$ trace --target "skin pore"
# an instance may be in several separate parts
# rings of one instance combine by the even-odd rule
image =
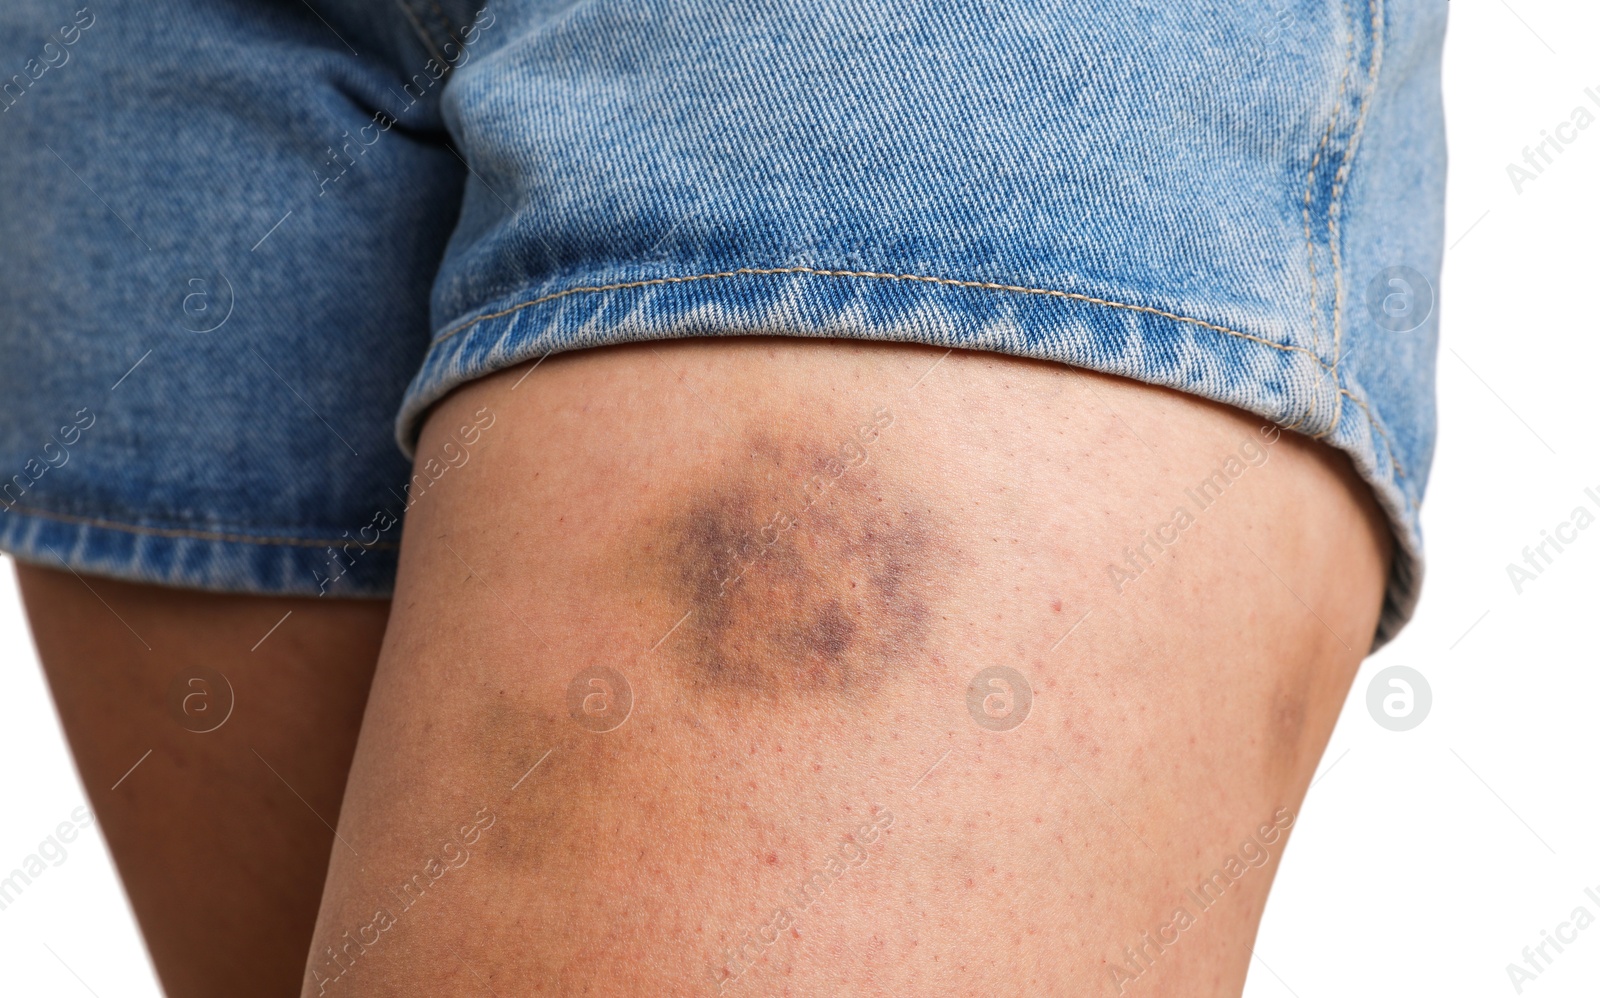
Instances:
[[[892,345],[750,338],[583,350],[467,385],[432,412],[417,450],[425,456],[487,412],[495,418],[471,454],[408,515],[394,606],[346,795],[302,994],[608,995],[1065,994],[1238,995],[1267,889],[1312,773],[1376,622],[1387,566],[1388,530],[1345,459],[1322,445],[1285,433],[1203,508],[1183,496],[1261,432],[1258,418],[1161,389],[1014,358]],[[1111,570],[1182,504],[1191,516],[1130,582]],[[996,667],[1011,669],[1027,689],[979,678]],[[1174,909],[1188,904],[1193,923],[1176,929]],[[1185,900],[1209,880],[1207,908]]]
[[[1342,455],[1238,411],[1143,384],[1002,356],[887,344],[749,338],[580,351],[469,384],[430,414],[417,453],[457,455],[408,515],[394,603],[205,595],[19,566],[30,621],[81,775],[169,994],[332,995],[1086,995],[1237,996],[1266,894],[1316,765],[1377,620],[1389,555],[1388,528]],[[174,720],[167,698],[176,672],[200,663],[227,675],[236,702],[224,726],[199,734]]]
[[[764,432],[748,439],[740,449],[749,456],[733,473],[691,483],[640,520],[636,533],[617,548],[616,557],[631,563],[649,598],[681,621],[661,648],[685,687],[741,708],[754,698],[770,703],[856,700],[870,696],[928,654],[927,639],[939,607],[940,572],[960,557],[931,501],[893,483],[871,460],[870,448],[894,419],[887,408],[863,419],[836,450]]]
[[[270,598],[197,592],[85,576],[21,563],[16,568],[34,640],[90,806],[115,862],[166,995],[176,998],[280,996],[296,989],[320,899],[346,778],[389,609],[388,601]],[[224,686],[198,685],[177,715],[170,690],[201,666],[226,678]]]

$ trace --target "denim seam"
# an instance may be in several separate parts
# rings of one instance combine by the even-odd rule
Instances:
[[[445,41],[440,41],[441,51],[443,46],[449,42],[456,42],[459,49],[460,43],[451,27],[449,17],[438,0],[428,0],[438,17],[439,21],[443,28]]]
[[[1199,326],[1255,342],[1278,350],[1300,352],[1310,357],[1327,373],[1333,371],[1328,363],[1313,351],[1297,344],[1283,344],[1198,319],[1146,306],[1119,302],[1061,290],[920,275],[791,266],[767,268],[748,267],[725,271],[638,280],[601,285],[577,286],[537,297],[503,310],[472,318],[445,329],[433,342],[434,347],[479,323],[514,313],[523,309],[575,294],[592,293],[742,276],[763,276],[789,274],[803,274],[815,276],[868,278],[915,282],[1061,298],[1145,313]]]
[[[505,309],[472,318],[446,328],[433,342],[430,349],[481,323],[515,313],[524,309],[575,294],[596,293],[742,276],[761,276],[793,274],[834,277],[853,277],[918,282],[938,285],[1001,291],[1073,300],[1154,315],[1199,326],[1286,352],[1299,352],[1309,357],[1325,372],[1333,376],[1336,411],[1345,394],[1357,402],[1370,425],[1384,441],[1391,467],[1401,477],[1407,477],[1384,430],[1374,417],[1367,403],[1340,385],[1331,366],[1314,351],[1297,344],[1282,344],[1198,319],[1150,307],[1113,301],[1072,292],[990,282],[869,271],[835,270],[796,266],[771,268],[739,268],[734,270],[573,287],[533,298]],[[1312,436],[1318,439],[1329,431]],[[1336,418],[1330,430],[1338,425]]]
[[[1317,302],[1317,280],[1311,218],[1311,201],[1315,174],[1342,110],[1346,91],[1355,56],[1354,42],[1355,34],[1353,26],[1347,34],[1347,45],[1344,68],[1335,100],[1332,114],[1308,169],[1303,201],[1303,216],[1310,284],[1310,312],[1313,348],[1320,351],[1319,313]]]
[[[1395,455],[1395,449],[1387,433],[1372,412],[1367,401],[1355,393],[1341,386],[1338,390],[1340,397],[1349,397],[1360,407],[1368,422],[1383,440],[1390,464],[1395,473],[1402,478],[1408,477]],[[1419,509],[1420,505],[1415,498],[1407,494],[1407,499],[1413,509]]]
[[[12,506],[7,509],[25,516],[91,526],[150,536],[257,544],[267,546],[285,546],[318,548],[349,541],[349,538],[331,538],[323,540],[272,537],[208,531],[198,531],[179,528],[159,528],[123,523],[97,518],[76,516],[25,506]],[[398,542],[375,541],[370,543],[358,542],[364,549],[398,549]]]
[[[1335,283],[1334,340],[1333,378],[1336,386],[1341,388],[1341,394],[1337,396],[1333,425],[1338,426],[1342,408],[1338,403],[1345,396],[1339,378],[1339,366],[1342,355],[1342,317],[1344,301],[1344,287],[1339,248],[1339,204],[1363,135],[1365,125],[1377,88],[1384,53],[1383,34],[1385,22],[1383,0],[1368,0],[1371,36],[1371,50],[1368,83],[1362,99],[1361,108],[1334,185],[1329,220]],[[1391,460],[1398,466],[1391,449]],[[1369,422],[1376,424],[1368,413]]]
[[[442,64],[447,64],[434,38],[424,26],[410,0],[395,0],[396,4],[401,8],[411,26],[413,31],[432,56]]]

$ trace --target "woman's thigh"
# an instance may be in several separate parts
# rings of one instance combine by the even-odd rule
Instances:
[[[280,995],[294,991],[311,935],[347,774],[388,611],[388,602],[229,596],[118,581],[19,563],[18,572],[30,625],[76,765],[166,992],[169,996]]]
[[[437,500],[416,505],[406,522],[396,597],[351,775],[306,976],[304,994],[474,993],[519,994],[1081,994],[1112,986],[1170,995],[1237,995],[1267,890],[1303,794],[1378,619],[1389,557],[1389,530],[1342,454],[1241,412],[1171,391],[1053,364],[903,345],[742,338],[631,346],[565,355],[478,381],[452,394],[429,416],[418,453],[437,454],[464,428],[476,443]]]

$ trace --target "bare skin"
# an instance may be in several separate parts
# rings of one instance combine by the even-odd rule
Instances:
[[[419,444],[419,471],[471,438],[470,458],[408,515],[396,598],[346,794],[303,995],[1080,994],[1238,995],[1277,858],[1377,619],[1389,554],[1387,528],[1341,455],[1234,410],[1148,386],[1005,357],[907,346],[746,338],[578,352],[472,383],[435,408]],[[1004,731],[1026,697],[1013,685],[970,686],[981,670],[1002,666],[1020,672],[1033,696],[1022,724]]]
[[[388,604],[213,596],[18,567],[32,624],[73,750],[169,995],[304,994],[976,994],[981,993],[1235,995],[1284,838],[1375,622],[1388,554],[1388,533],[1342,456],[1234,411],[1147,386],[1008,358],[905,347],[750,339],[591,351],[487,379],[453,395],[430,418],[418,470],[472,426],[471,460],[409,515],[396,614],[364,729],[361,714]],[[214,732],[186,731],[170,700],[172,681],[202,663],[227,675],[236,708]],[[1022,724],[1015,688],[969,685],[980,668],[1014,667],[1033,692]],[[619,728],[613,674],[578,675],[598,665],[623,676],[634,702]],[[1231,456],[1234,481],[1202,485]],[[357,728],[362,746],[340,811]]]
[[[226,596],[74,576],[65,571],[19,564],[18,573],[33,635],[81,777],[135,911],[166,994],[175,998],[292,995],[299,983],[334,835],[328,823],[335,823],[388,610],[388,601],[344,601]],[[212,668],[227,680],[220,687],[194,667]]]

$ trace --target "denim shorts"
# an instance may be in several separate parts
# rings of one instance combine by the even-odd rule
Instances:
[[[463,382],[559,351],[653,339],[753,334],[900,341],[1042,358],[1193,393],[1270,418],[1345,451],[1386,512],[1398,542],[1379,642],[1410,616],[1422,574],[1418,509],[1431,461],[1445,151],[1439,86],[1444,0],[1262,0],[1254,3],[763,0],[174,0],[9,0],[0,7],[0,546],[22,560],[145,582],[231,592],[376,597],[391,593],[403,510],[452,462],[410,463],[428,407]]]

